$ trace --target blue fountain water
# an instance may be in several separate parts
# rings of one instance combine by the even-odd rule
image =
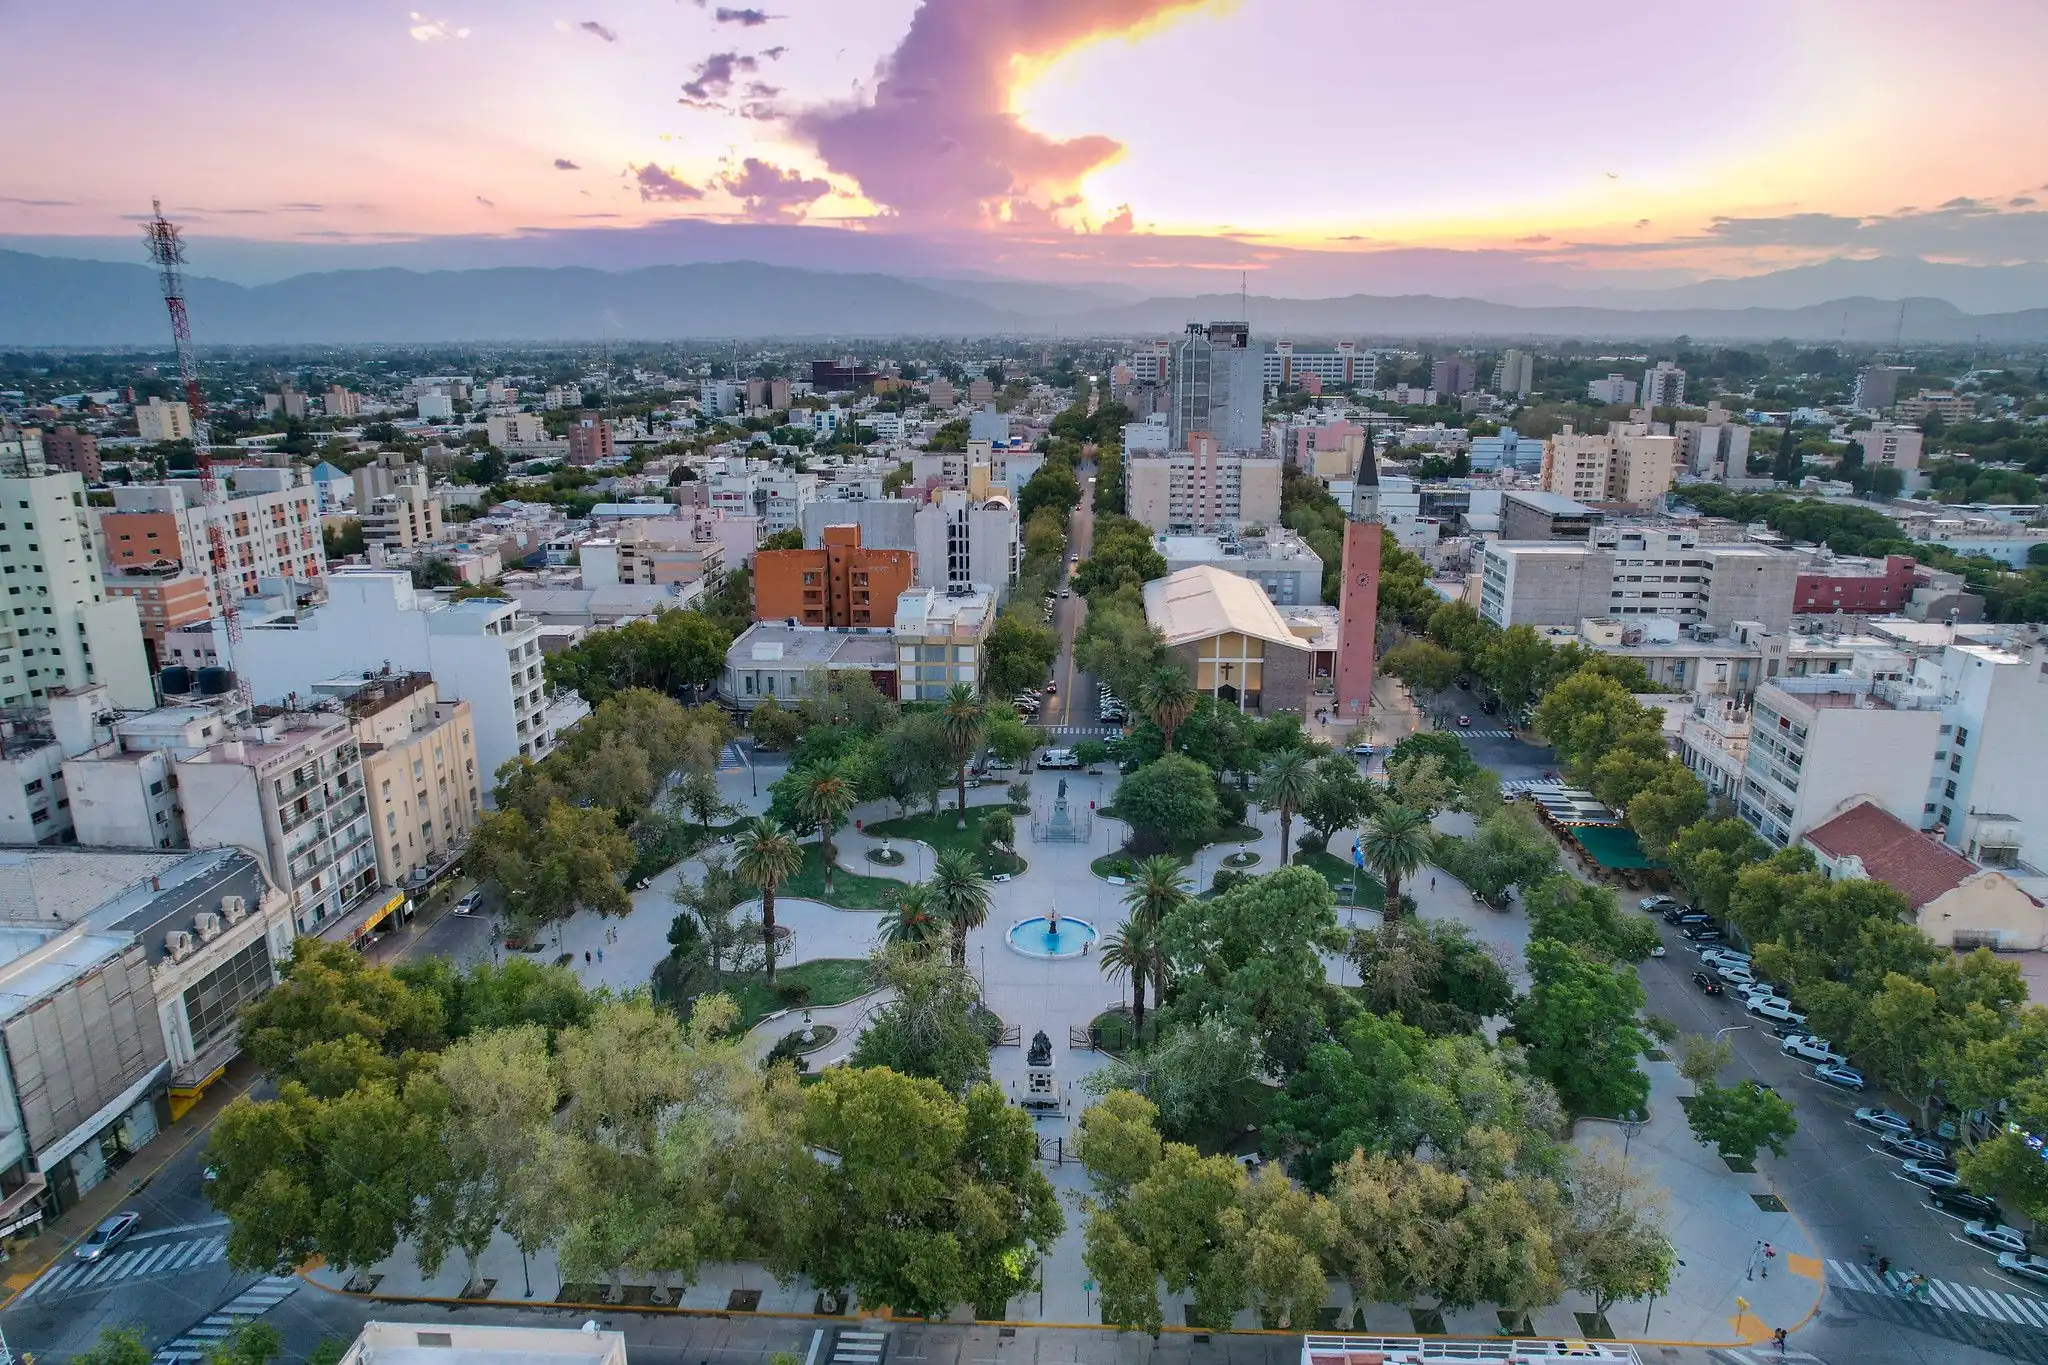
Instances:
[[[1081,956],[1098,938],[1098,930],[1086,921],[1063,915],[1054,920],[1046,916],[1030,917],[1013,926],[1005,937],[1015,950],[1028,956],[1046,958],[1068,958]]]

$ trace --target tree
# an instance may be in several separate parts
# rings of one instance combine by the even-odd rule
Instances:
[[[1036,1165],[1037,1144],[1029,1116],[984,1084],[956,1100],[935,1083],[880,1067],[831,1068],[802,1094],[795,1135],[802,1145],[784,1144],[781,1183],[790,1195],[777,1201],[787,1221],[778,1260],[824,1286],[850,1289],[866,1304],[887,1304],[904,1316],[944,1317],[962,1303],[973,1304],[977,1317],[1002,1316],[1010,1299],[1027,1288],[1041,1253],[1057,1239],[1065,1225],[1054,1193]]]
[[[1725,1068],[1733,1062],[1734,1054],[1733,1045],[1720,1036],[1710,1037],[1700,1034],[1685,1034],[1677,1041],[1678,1069],[1681,1076],[1693,1084],[1695,1095],[1703,1085],[1714,1082]]]
[[[1699,822],[1683,830],[1672,841],[1664,856],[1688,891],[1695,907],[1712,916],[1725,919],[1739,872],[1768,855],[1769,848],[1744,821],[1734,818]]]
[[[1612,888],[1591,885],[1565,874],[1557,874],[1529,889],[1526,897],[1531,938],[1545,939],[1577,947],[1606,960],[1636,962],[1648,957],[1661,940],[1649,919],[1625,915]]]
[[[1710,1081],[1699,1087],[1687,1109],[1687,1121],[1700,1144],[1714,1146],[1725,1161],[1751,1163],[1760,1149],[1767,1148],[1780,1157],[1798,1127],[1790,1103],[1752,1079],[1726,1089]]]
[[[739,833],[734,846],[734,871],[742,882],[758,890],[762,899],[761,922],[768,984],[774,985],[776,952],[774,902],[777,889],[801,869],[803,858],[802,846],[787,831],[766,816],[752,822]]]
[[[733,914],[742,899],[742,883],[724,857],[708,856],[703,860],[704,874],[701,879],[679,878],[671,895],[680,912],[668,936],[675,957],[691,945],[701,945],[714,984],[728,973],[745,971],[746,944],[758,939],[751,924],[735,924]],[[687,924],[688,932],[678,927]]]
[[[1437,865],[1485,901],[1499,905],[1512,886],[1533,887],[1557,870],[1557,845],[1532,817],[1516,807],[1505,806],[1484,818],[1470,838],[1443,837],[1436,840],[1432,854]]]
[[[1332,752],[1317,759],[1314,766],[1315,781],[1299,812],[1314,834],[1318,846],[1326,849],[1330,839],[1339,830],[1356,824],[1375,809],[1379,798],[1377,787],[1360,772],[1354,760],[1346,754]]]
[[[387,969],[374,966],[349,947],[310,938],[295,939],[281,984],[243,1010],[240,1032],[244,1051],[276,1081],[298,1081],[319,1098],[333,1098],[369,1080],[397,1081],[418,1069],[445,1042],[447,1021],[441,1001],[430,993],[416,991]]]
[[[1133,917],[1122,928],[1103,939],[1098,959],[1101,971],[1112,980],[1127,979],[1130,984],[1134,1042],[1142,1042],[1144,1037],[1146,986],[1155,969],[1154,964],[1160,950],[1158,925]]]
[[[1359,1000],[1372,1013],[1394,1016],[1434,1036],[1478,1032],[1487,1019],[1508,1016],[1515,1004],[1515,993],[1506,969],[1495,957],[1496,950],[1476,941],[1466,927],[1453,921],[1427,921],[1416,918],[1386,918],[1379,928],[1355,932],[1347,951],[1360,970]]]
[[[1206,840],[1218,824],[1218,805],[1214,784],[1207,770],[1183,755],[1167,754],[1121,780],[1114,798],[1117,813],[1132,828],[1131,851],[1145,853],[1155,852],[1180,842]]]
[[[888,950],[876,960],[876,976],[894,997],[870,1016],[855,1045],[850,1061],[855,1067],[884,1067],[937,1082],[949,1094],[960,1096],[987,1079],[993,1017],[982,1009],[974,979],[938,954]],[[934,919],[931,943],[935,947],[946,929]]]
[[[1399,679],[1414,693],[1435,693],[1449,687],[1464,670],[1464,661],[1458,654],[1428,639],[1412,639],[1390,648],[1380,660],[1380,670]]]
[[[1155,668],[1135,700],[1162,733],[1164,751],[1173,752],[1175,731],[1193,712],[1198,696],[1185,668],[1176,663]]]
[[[835,853],[833,838],[840,823],[858,799],[854,782],[847,765],[842,762],[829,762],[801,773],[800,804],[806,819],[819,830],[825,885],[828,893],[832,890]]]
[[[1530,1071],[1552,1083],[1571,1114],[1622,1117],[1643,1112],[1649,1083],[1636,1061],[1650,1046],[1636,1019],[1645,995],[1632,967],[1615,967],[1569,945],[1535,937],[1526,948],[1532,986],[1515,1015],[1515,1034],[1526,1048]]]
[[[1156,931],[1170,913],[1186,901],[1191,893],[1184,865],[1171,855],[1161,854],[1141,860],[1134,868],[1122,898],[1129,919],[1145,921],[1154,952],[1150,979],[1157,1002],[1164,1005],[1168,978],[1164,940]]]
[[[939,850],[934,860],[930,885],[937,915],[950,932],[955,966],[965,968],[968,933],[986,922],[991,905],[989,882],[981,874],[973,855],[965,849]],[[1002,818],[1009,819],[1008,812],[997,812]],[[1014,838],[1014,820],[1010,827]]]
[[[1502,630],[1489,637],[1474,662],[1475,669],[1491,688],[1503,707],[1513,712],[1535,698],[1550,660],[1551,646],[1532,626],[1522,625]]]
[[[1436,837],[1424,812],[1394,804],[1385,808],[1365,823],[1360,835],[1360,851],[1366,867],[1378,873],[1383,881],[1387,914],[1397,916],[1402,882],[1429,862]]]
[[[151,1365],[152,1353],[144,1344],[139,1333],[132,1329],[102,1326],[95,1347],[70,1357],[75,1365]]]
[[[966,767],[980,743],[986,727],[986,709],[970,685],[957,682],[950,688],[940,714],[943,731],[951,760],[956,765],[958,815],[956,829],[966,829]]]
[[[881,941],[888,947],[918,956],[929,952],[947,932],[946,924],[935,908],[931,887],[923,883],[912,883],[898,889],[896,912],[882,924]]]
[[[1535,730],[1555,747],[1558,758],[1576,782],[1589,783],[1597,765],[1623,752],[1632,752],[1655,764],[1664,761],[1666,751],[1660,718],[1636,701],[1620,684],[1599,672],[1583,669],[1551,687],[1536,711]]]
[[[450,1246],[462,1251],[469,1267],[464,1291],[477,1283],[477,1261],[503,1222],[528,1254],[544,1243],[551,1219],[531,1199],[521,1199],[526,1170],[538,1159],[544,1132],[560,1098],[549,1055],[549,1034],[532,1024],[480,1032],[453,1044],[439,1057],[438,1076],[450,1102],[442,1136],[443,1158],[451,1175],[426,1202],[416,1250],[423,1272],[433,1275]]]
[[[1614,1303],[1667,1293],[1677,1257],[1665,1230],[1664,1195],[1602,1144],[1581,1154],[1574,1164],[1564,1222],[1558,1237],[1557,1251],[1565,1286],[1593,1297],[1595,1314],[1602,1317]]]
[[[905,716],[884,734],[877,745],[877,763],[884,774],[889,794],[906,813],[917,804],[929,803],[936,814],[938,794],[954,774],[941,716],[927,711]]]
[[[1281,862],[1284,867],[1289,861],[1291,849],[1291,828],[1294,815],[1313,793],[1317,777],[1309,758],[1297,749],[1277,754],[1262,771],[1258,788],[1260,808],[1279,812]]]
[[[472,838],[471,862],[481,873],[500,882],[506,891],[507,917],[528,933],[587,909],[603,917],[629,913],[632,903],[619,878],[635,861],[635,848],[610,811],[551,800],[543,820],[533,824],[516,811],[501,810],[485,814]]]
[[[1016,825],[1014,816],[1010,810],[1000,807],[987,812],[979,824],[978,839],[984,859],[992,859],[999,854],[1014,854],[1016,842]]]
[[[282,1341],[276,1330],[266,1323],[251,1320],[238,1327],[206,1356],[208,1365],[267,1365],[283,1353]],[[74,1357],[74,1359],[86,1359],[91,1357]]]
[[[988,658],[983,680],[989,694],[998,697],[1013,696],[1024,688],[1036,685],[1047,676],[1059,653],[1060,639],[1056,631],[1014,611],[1004,611],[991,629],[984,647]]]
[[[667,610],[651,618],[590,634],[573,647],[545,657],[544,670],[550,684],[574,690],[594,707],[615,692],[639,686],[665,695],[710,683],[720,674],[732,636],[718,623],[694,610]]]
[[[696,818],[702,830],[708,835],[712,825],[715,821],[735,815],[739,809],[723,800],[716,770],[698,770],[687,773],[675,795],[676,804]]]
[[[1685,765],[1674,760],[1660,765],[1651,781],[1638,788],[1624,804],[1628,823],[1638,836],[1645,850],[1658,857],[1667,855],[1678,837],[1702,821],[1707,813],[1707,795],[1704,787]]]
[[[774,696],[763,698],[748,716],[747,724],[757,746],[773,751],[786,751],[798,741],[802,732],[802,723],[793,713],[783,708]]]

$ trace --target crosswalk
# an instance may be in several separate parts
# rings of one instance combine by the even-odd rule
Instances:
[[[1946,1280],[1927,1280],[1921,1298],[1912,1301],[1933,1303],[1947,1309],[2048,1330],[2048,1302],[2028,1295],[1989,1290]],[[1881,1281],[1875,1270],[1831,1259],[1828,1263],[1829,1279],[1849,1288],[1872,1294],[1887,1293],[1910,1299],[1907,1276],[1897,1269],[1889,1271]]]
[[[1499,785],[1503,794],[1530,791],[1545,787],[1554,787],[1558,784],[1555,778],[1537,777],[1503,779]]]
[[[1485,729],[1467,728],[1456,731],[1460,736],[1473,738],[1510,739],[1514,737],[1514,732],[1506,729]]]
[[[106,1287],[113,1283],[147,1276],[184,1272],[226,1260],[226,1236],[218,1235],[132,1247],[91,1262],[74,1261],[51,1269],[24,1291],[21,1298],[57,1298]]]
[[[297,1290],[301,1283],[296,1277],[269,1277],[260,1280],[182,1335],[158,1349],[152,1359],[152,1365],[182,1365],[205,1360],[244,1324],[260,1316]]]
[[[1040,727],[1049,735],[1062,737],[1083,738],[1099,738],[1106,739],[1115,737],[1123,733],[1118,727],[1101,724],[1090,725],[1080,724],[1060,724]]]
[[[835,1333],[828,1365],[882,1365],[887,1343],[887,1333],[848,1329],[839,1329]]]

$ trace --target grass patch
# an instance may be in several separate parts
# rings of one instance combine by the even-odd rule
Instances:
[[[1143,860],[1140,856],[1132,854],[1125,849],[1113,853],[1102,855],[1092,860],[1090,866],[1095,875],[1106,879],[1113,876],[1121,876],[1128,879],[1134,876],[1137,864]],[[1176,854],[1177,860],[1184,869],[1189,865],[1189,859]]]
[[[1101,1013],[1091,1021],[1090,1029],[1099,1050],[1113,1056],[1120,1057],[1127,1055],[1138,1041],[1128,1007],[1114,1007]],[[1147,1015],[1146,1042],[1156,1037],[1156,1013],[1148,1007]]]
[[[770,991],[763,976],[753,976],[741,981],[727,982],[721,989],[734,998],[741,1011],[740,1029],[747,1029],[777,1010],[840,1005],[873,989],[867,960],[827,958],[813,960],[784,967],[778,971],[776,990]]]
[[[1382,882],[1369,871],[1355,868],[1351,863],[1324,850],[1298,851],[1293,863],[1319,873],[1334,889],[1345,883],[1356,883],[1355,905],[1379,910],[1384,907],[1384,888]],[[1336,892],[1340,906],[1355,903],[1350,892]]]
[[[941,811],[936,817],[928,814],[881,821],[867,825],[862,832],[870,838],[921,842],[938,850],[964,850],[978,856],[984,875],[999,873],[1020,874],[1027,865],[1024,859],[1008,851],[984,854],[980,838],[981,823],[993,812],[1009,808],[1002,805],[970,805],[966,812],[967,829],[956,829],[959,811]]]
[[[863,876],[840,867],[833,868],[833,891],[827,894],[821,845],[815,841],[803,844],[803,863],[797,874],[777,891],[778,897],[787,896],[814,900],[843,909],[880,911],[894,908],[904,882],[896,879]]]
[[[1206,843],[1212,844],[1243,843],[1257,842],[1262,836],[1262,831],[1249,824],[1238,823],[1224,826],[1215,833]]]

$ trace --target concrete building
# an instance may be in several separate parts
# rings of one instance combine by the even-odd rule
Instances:
[[[803,695],[815,673],[862,673],[886,696],[895,697],[898,689],[898,646],[892,632],[788,625],[782,622],[758,621],[749,626],[728,648],[719,686],[720,697],[740,711],[749,712],[770,696],[785,706]]]
[[[1541,474],[1544,490],[1582,502],[1653,506],[1674,484],[1678,446],[1673,436],[1653,434],[1641,424],[1615,423],[1606,434],[1576,433],[1569,425],[1550,442]]]
[[[903,701],[943,701],[954,684],[965,684],[979,692],[985,662],[985,641],[998,613],[994,593],[980,588],[916,588],[903,593],[896,604],[893,638],[896,649],[899,699]]]
[[[1876,412],[1892,408],[1897,400],[1897,390],[1900,378],[1913,372],[1910,367],[1871,365],[1859,372],[1851,402],[1855,409]]]
[[[802,625],[887,628],[893,624],[898,597],[912,587],[916,577],[916,553],[909,551],[865,548],[857,525],[828,525],[823,530],[821,548],[756,552],[754,567],[755,615],[757,620],[793,619]]]
[[[1633,405],[1637,402],[1638,384],[1620,374],[1611,374],[1602,380],[1590,381],[1587,387],[1589,397],[1593,402],[1609,405]]]
[[[486,430],[489,443],[503,450],[517,446],[538,445],[547,440],[543,417],[537,413],[506,412],[488,414],[486,418]]]
[[[1211,529],[1231,525],[1269,525],[1279,522],[1282,460],[1260,453],[1230,453],[1220,441],[1206,432],[1196,432],[1183,448],[1168,454],[1126,458],[1125,467],[1128,515],[1154,531]]]
[[[859,528],[862,546],[874,549],[917,551],[917,515],[922,504],[908,496],[851,503],[818,501],[804,507],[801,520],[805,549],[820,550],[824,547],[824,531],[831,526],[854,526]]]
[[[369,1320],[341,1359],[340,1365],[626,1365],[628,1358],[624,1333],[618,1331],[444,1323],[432,1325]]]
[[[962,490],[944,489],[916,509],[913,519],[917,586],[942,589],[979,586],[991,589],[999,601],[1006,597],[1021,565],[1020,526],[1013,505],[1001,494],[977,498]]]
[[[1188,450],[1195,433],[1206,433],[1222,451],[1241,452],[1258,450],[1263,411],[1263,353],[1250,349],[1249,329],[1243,322],[1216,322],[1190,325],[1174,349],[1172,431],[1174,450]]]
[[[1693,772],[1711,796],[1734,802],[1742,788],[1751,724],[1748,709],[1732,696],[1695,695],[1680,718],[1679,732],[1674,745],[1676,756]]]
[[[139,405],[134,409],[140,439],[151,443],[181,441],[188,441],[193,437],[189,404],[183,401],[167,401],[159,397],[153,397],[145,404]]]
[[[1901,421],[1919,423],[1931,416],[1938,416],[1946,422],[1952,423],[1970,420],[1975,414],[1975,402],[1971,396],[1948,390],[1928,390],[1922,389],[1914,397],[1899,399],[1895,405],[1896,415]]]
[[[1935,829],[1944,842],[1978,862],[1996,866],[2048,861],[2048,785],[2041,778],[2048,765],[2048,683],[2038,645],[2030,656],[1988,645],[1952,643],[1936,656],[1914,661],[1908,696],[1941,707],[1941,741],[1928,748],[1934,759],[1918,811],[1892,811],[1908,822]]]
[[[249,620],[235,662],[257,698],[311,697],[321,682],[363,671],[368,664],[433,675],[443,702],[465,701],[471,707],[477,751],[475,780],[485,798],[501,764],[523,756],[537,762],[553,749],[565,713],[548,705],[541,670],[540,625],[509,600],[479,598],[451,603],[414,589],[407,574],[388,571],[346,571],[330,576],[326,603],[284,608]]]
[[[578,466],[589,466],[612,457],[614,448],[612,432],[599,413],[585,411],[574,415],[567,429],[569,463]]]
[[[53,431],[44,434],[42,440],[46,468],[53,472],[76,473],[86,484],[96,483],[103,479],[97,437],[68,426],[59,426]]]
[[[1261,377],[1265,386],[1276,389],[1300,387],[1306,377],[1313,376],[1325,387],[1344,386],[1370,390],[1376,382],[1376,357],[1369,351],[1361,352],[1355,341],[1339,341],[1330,350],[1311,350],[1299,348],[1292,341],[1283,339],[1262,351]],[[1150,369],[1139,378],[1151,378]],[[1153,382],[1165,382],[1164,375]]]
[[[1981,947],[2004,953],[2048,950],[2048,910],[2003,870],[1983,867],[1867,800],[1856,804],[1824,824],[1805,832],[1802,842],[1813,854],[1823,874],[1833,879],[1878,880],[1898,891],[1912,907],[1917,927],[1939,947],[1965,953]]]
[[[1922,432],[1916,427],[1898,425],[1890,422],[1876,422],[1867,430],[1850,433],[1849,441],[1861,451],[1864,465],[1869,468],[1892,468],[1909,474],[1919,469],[1924,439]]]
[[[1436,360],[1432,365],[1430,387],[1442,394],[1459,395],[1472,390],[1478,382],[1476,363],[1467,358],[1454,356]]]
[[[713,510],[727,515],[759,517],[763,537],[802,527],[802,509],[817,500],[818,476],[810,471],[799,473],[781,465],[737,457],[707,462],[704,480],[709,484],[708,504]]]
[[[119,706],[140,708],[153,703],[149,667],[136,602],[107,593],[82,478],[73,472],[22,478],[0,478],[0,573],[6,583],[6,615],[0,615],[0,709],[39,706],[54,693],[104,682]]]
[[[1503,427],[1497,434],[1489,436],[1475,436],[1471,438],[1468,457],[1474,473],[1497,469],[1510,469],[1534,473],[1540,471],[1548,443],[1538,439],[1521,436],[1511,427]]]
[[[1503,396],[1525,397],[1533,386],[1533,354],[1514,348],[1504,351],[1496,365],[1492,377],[1492,387]]]
[[[1746,543],[1699,545],[1694,532],[1603,525],[1586,544],[1487,541],[1480,554],[1481,612],[1498,625],[1573,626],[1588,618],[1664,617],[1686,626],[1732,630],[1737,622],[1756,622],[1769,631],[1788,629],[1801,559],[1789,553]]]
[[[1942,717],[1938,703],[1915,696],[1897,677],[1860,673],[1775,679],[1758,690],[1752,704],[1751,729],[1738,812],[1773,845],[1785,847],[1857,802],[1870,801],[1906,823],[1917,823],[1927,788],[1927,756],[1935,750]]]
[[[23,429],[6,422],[0,422],[0,477],[25,478],[40,476],[48,472],[40,429],[33,427]]]
[[[450,394],[437,389],[417,394],[415,401],[416,416],[423,421],[451,421],[455,416],[455,398]]]
[[[198,479],[178,479],[155,485],[114,488],[115,508],[98,513],[107,566],[118,573],[180,569],[201,576],[209,593],[209,615],[218,616],[222,605],[213,599],[208,538],[215,528],[220,532],[230,577],[245,598],[258,596],[266,579],[316,584],[327,571],[317,492],[303,468],[236,470],[232,494],[219,504],[207,505]]]
[[[421,672],[336,679],[318,686],[319,693],[337,698],[352,726],[361,751],[365,793],[369,799],[377,871],[385,887],[412,887],[443,867],[463,849],[482,810],[480,784],[475,772],[476,746],[471,710],[467,701],[441,701],[434,678]]]
[[[360,415],[361,405],[360,395],[338,385],[333,385],[326,393],[323,400],[324,413],[330,418],[353,419]]]
[[[1364,443],[1360,464],[1351,483],[1342,551],[1334,707],[1338,719],[1354,725],[1370,716],[1377,657],[1377,604],[1383,540],[1383,488],[1375,453],[1370,440]]]
[[[1210,565],[1200,565],[1145,583],[1143,593],[1147,619],[1160,633],[1168,654],[1186,667],[1199,693],[1252,714],[1306,713],[1313,673],[1310,643],[1297,636],[1255,583]]]
[[[1825,552],[1800,571],[1795,582],[1794,611],[1798,614],[1832,614],[1889,615],[1902,611],[1915,591],[1917,563],[1911,556],[1889,555],[1880,560],[1834,556]]]
[[[969,382],[966,396],[969,403],[978,407],[992,402],[995,396],[995,384],[985,376],[977,376]]]
[[[1672,617],[1588,618],[1579,622],[1575,643],[1637,664],[1651,683],[1666,691],[1704,697],[1745,699],[1765,681],[1788,673],[1787,659],[1795,640],[1781,632],[1771,632],[1758,622],[1737,621],[1730,630],[1681,623]]]
[[[662,517],[621,522],[613,536],[585,541],[579,549],[583,587],[598,588],[626,585],[657,586],[689,586],[723,574],[727,565],[727,546],[711,529],[712,523],[689,518]]]
[[[943,377],[935,377],[929,383],[927,393],[927,401],[933,407],[941,409],[950,409],[958,402],[958,392],[953,382]]]
[[[1166,561],[1169,573],[1207,564],[1257,583],[1278,608],[1321,603],[1324,563],[1298,534],[1275,525],[1258,537],[1228,531],[1215,535],[1160,535],[1154,544]]]
[[[1662,407],[1684,407],[1687,375],[1675,362],[1666,360],[1657,362],[1645,371],[1639,394],[1640,407],[1651,410]]]
[[[1501,495],[1499,539],[1512,542],[1587,542],[1604,519],[1604,514],[1558,494],[1536,490],[1508,490]]]
[[[1718,482],[1746,476],[1751,434],[1750,426],[1729,420],[1729,414],[1716,403],[1710,403],[1705,420],[1686,420],[1675,423],[1673,430],[1677,441],[1677,461],[1679,468],[1695,477]]]
[[[1007,415],[996,410],[992,403],[974,410],[969,416],[969,439],[975,441],[986,441],[992,443],[1006,443],[1010,438],[1010,421]]]

